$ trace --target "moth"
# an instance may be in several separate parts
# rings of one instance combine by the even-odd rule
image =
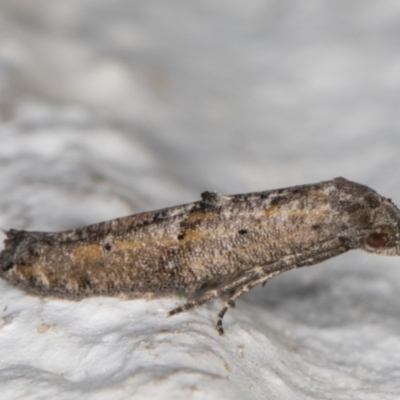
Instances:
[[[34,294],[77,300],[89,296],[124,296],[132,299],[149,294],[161,296],[179,292],[188,297],[186,303],[170,311],[169,315],[180,313],[224,295],[227,299],[217,317],[217,330],[223,334],[222,320],[228,308],[234,305],[235,300],[254,287],[283,272],[296,268],[313,265],[353,249],[358,249],[385,255],[400,255],[400,212],[390,199],[385,198],[366,186],[339,177],[329,181],[255,193],[226,196],[212,192],[203,192],[200,201],[130,216],[64,232],[31,232],[14,229],[7,231],[4,249],[0,254],[0,277]]]

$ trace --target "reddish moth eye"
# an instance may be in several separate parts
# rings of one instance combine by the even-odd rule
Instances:
[[[388,234],[384,233],[379,233],[375,232],[367,236],[366,241],[367,245],[373,248],[381,248],[386,246],[388,242]]]

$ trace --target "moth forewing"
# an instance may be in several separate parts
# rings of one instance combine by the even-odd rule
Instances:
[[[367,187],[339,177],[330,181],[263,192],[226,196],[211,192],[203,192],[201,201],[151,212],[147,212],[68,231],[51,233],[9,230],[4,245],[4,249],[0,254],[0,277],[35,294],[74,299],[99,295],[133,298],[151,294],[160,296],[172,293],[192,294],[203,287],[202,295],[190,299],[183,306],[171,311],[170,315],[184,311],[224,295],[228,297],[218,317],[217,328],[222,333],[222,319],[227,309],[232,306],[235,300],[252,288],[285,271],[298,267],[313,265],[352,249],[360,249],[385,255],[399,255],[400,210],[389,200]]]

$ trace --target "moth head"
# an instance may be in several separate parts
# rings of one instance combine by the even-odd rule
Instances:
[[[362,239],[362,246],[364,250],[373,253],[392,256],[400,256],[400,210],[388,199],[383,199],[382,203],[375,209],[373,214],[372,223]]]

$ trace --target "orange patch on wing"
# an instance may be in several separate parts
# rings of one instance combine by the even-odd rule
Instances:
[[[130,251],[128,252],[137,251],[146,248],[150,250],[152,246],[157,247],[175,247],[177,244],[182,243],[194,241],[203,240],[206,236],[204,232],[199,231],[192,229],[188,229],[181,232],[184,234],[183,238],[179,239],[177,234],[174,233],[164,234],[157,237],[151,237],[129,241],[130,240],[122,241],[117,241],[113,242],[113,249],[116,251]]]
[[[32,281],[32,279],[37,283],[39,283],[45,286],[49,286],[50,282],[47,275],[45,274],[43,266],[38,265],[33,268],[31,267],[33,266],[26,266],[18,265],[14,268],[13,273],[24,281]]]
[[[269,217],[273,216],[275,214],[279,213],[279,206],[275,205],[271,205],[266,209],[264,211],[264,216]]]
[[[103,257],[102,248],[99,244],[89,244],[91,245],[80,246],[73,250],[73,256],[74,260],[79,261],[85,261],[98,260],[102,258]]]
[[[135,240],[133,241],[115,241],[113,242],[113,246],[114,250],[119,251],[130,251],[139,250],[145,247],[150,242],[147,240]]]
[[[320,190],[311,189],[309,193],[309,196],[314,198],[324,203],[327,203],[331,201],[331,198]]]
[[[185,224],[190,223],[207,220],[213,219],[215,218],[215,214],[208,212],[207,213],[201,212],[197,211],[199,212],[194,212],[189,214],[188,216],[184,221]]]
[[[192,241],[201,240],[205,238],[205,233],[191,229],[185,231],[185,235],[183,239],[183,241]]]

